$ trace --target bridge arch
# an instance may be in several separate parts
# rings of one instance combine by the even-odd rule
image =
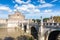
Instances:
[[[33,26],[32,28],[31,26],[31,35],[35,38],[33,39],[38,39],[38,33],[37,29]]]
[[[60,37],[60,31],[58,30],[57,30],[50,32],[50,33],[48,37],[48,40],[59,40],[58,37],[59,35]]]

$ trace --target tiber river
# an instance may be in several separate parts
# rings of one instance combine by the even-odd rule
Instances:
[[[21,31],[20,28],[7,28],[6,25],[2,26],[1,24],[0,26],[0,40],[4,40],[5,38],[10,37],[16,38],[21,35],[23,35],[22,29]],[[9,40],[13,40],[11,39],[6,39]]]

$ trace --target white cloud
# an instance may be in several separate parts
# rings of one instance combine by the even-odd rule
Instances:
[[[9,15],[12,11],[9,7],[4,5],[0,5],[0,18],[8,18],[8,13]]]
[[[53,7],[55,5],[48,3],[44,3],[46,4],[39,5],[40,8],[49,7]]]
[[[36,8],[36,6],[32,4],[25,4],[27,5],[23,5],[21,6],[15,5],[15,9],[16,7],[15,12],[16,10],[17,9],[26,16],[27,19],[29,14],[29,18],[38,17],[40,13],[40,9]]]
[[[42,8],[49,7],[47,8],[52,7],[55,5],[48,3],[46,3],[45,0],[38,0],[41,4],[36,6],[32,4],[28,3],[32,1],[30,0],[29,0],[26,2],[25,2],[21,0],[16,0],[14,1],[18,3],[23,5],[19,6],[17,3],[14,7],[15,9],[14,8],[15,12],[17,8],[20,12],[24,13],[28,18],[28,15],[30,15],[31,19],[33,17],[37,17],[42,16],[39,14],[43,14],[43,16],[45,12],[46,13],[48,14],[49,13],[53,11],[49,9],[50,10],[45,10],[44,13],[42,13],[41,13],[40,9],[37,8]]]
[[[50,9],[46,10],[43,12],[47,13],[51,13],[53,11]]]
[[[38,8],[37,9],[35,5],[31,4],[26,4],[28,5],[17,6],[19,5],[16,6],[15,4],[16,8],[17,9],[25,13],[25,11],[29,13],[40,13],[40,10]]]
[[[36,6],[35,7],[39,8],[38,7],[40,8],[49,7],[55,6],[53,4],[47,3],[46,4],[45,0],[38,0],[41,4],[38,6]],[[22,0],[15,0],[15,2],[16,2],[23,5],[28,5],[29,7],[34,7],[34,6],[33,4],[30,4],[31,0],[27,0],[27,2],[25,2]],[[17,5],[16,3],[15,7],[19,6]],[[30,6],[30,5],[31,5],[32,6]]]
[[[0,10],[2,10],[10,12],[12,11],[9,7],[1,5],[0,6]]]
[[[28,0],[25,2],[22,0],[16,0],[14,1],[20,4],[26,4],[30,2],[30,0]]]
[[[4,6],[0,6],[0,10],[9,10],[9,8]]]
[[[59,0],[54,0],[51,2],[55,2]]]
[[[49,7],[53,7],[54,5],[50,3],[48,3],[44,0],[39,0],[37,1],[41,3],[39,6],[39,8]],[[53,0],[54,2],[58,0]]]
[[[45,12],[44,11],[43,17],[47,17],[56,16],[60,16],[60,11],[56,11],[52,10],[52,11],[47,13]],[[50,8],[49,10],[51,10]]]
[[[16,9],[18,6],[18,4],[15,4],[14,8]]]
[[[45,0],[38,0],[38,2],[42,3],[46,3]]]

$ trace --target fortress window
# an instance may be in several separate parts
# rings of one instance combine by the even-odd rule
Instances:
[[[26,32],[27,27],[28,26],[24,25],[24,32]]]

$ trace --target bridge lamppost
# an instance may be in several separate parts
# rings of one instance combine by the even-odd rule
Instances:
[[[40,35],[39,40],[44,40],[44,30],[43,23],[43,19],[41,15],[41,24],[39,30],[39,37]]]

